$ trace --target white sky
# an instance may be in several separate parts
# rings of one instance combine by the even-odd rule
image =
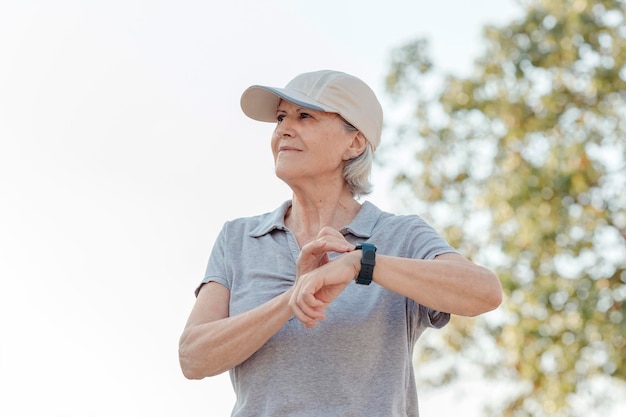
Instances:
[[[239,109],[240,92],[253,83],[282,86],[298,73],[330,67],[360,76],[382,96],[383,77],[388,69],[391,49],[419,36],[429,37],[435,63],[449,72],[467,71],[480,50],[480,28],[486,23],[502,23],[517,14],[513,0],[367,1],[278,1],[110,0],[105,2],[25,0],[0,3],[0,415],[65,417],[136,416],[228,416],[234,399],[227,374],[200,381],[186,381],[177,363],[177,341],[194,300],[193,290],[203,275],[210,248],[224,220],[269,211],[290,196],[287,188],[274,177],[268,139],[273,126],[246,119]],[[451,407],[468,416],[477,409],[478,400],[466,401],[461,397],[420,395],[422,416],[434,416]],[[378,181],[379,187],[370,200],[391,211],[384,181]]]

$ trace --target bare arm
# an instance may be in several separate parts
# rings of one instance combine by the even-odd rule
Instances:
[[[421,304],[436,310],[453,314],[467,316],[475,316],[494,309],[501,303],[502,291],[500,282],[495,274],[487,269],[477,265],[458,254],[451,253],[438,256],[434,261],[388,256],[377,256],[372,281],[390,290],[412,299]],[[297,283],[289,303],[296,317],[308,327],[315,326],[320,319],[324,319],[324,310],[352,281],[360,269],[361,251],[353,251],[302,276]]]
[[[448,253],[436,257],[434,261],[383,256],[377,257],[373,280],[379,284],[391,290],[406,296],[424,305],[436,310],[464,316],[475,316],[494,309],[501,303],[502,295],[502,290],[500,282],[496,275],[489,270],[473,263],[462,256],[454,253]]]
[[[198,379],[219,374],[243,362],[255,352],[293,316],[288,304],[291,289],[260,306],[247,312],[229,318],[229,301],[230,293],[227,288],[216,282],[211,282],[202,286],[179,342],[179,360],[183,374],[190,379]]]

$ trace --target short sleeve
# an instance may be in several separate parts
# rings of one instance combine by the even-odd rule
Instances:
[[[217,282],[223,285],[230,290],[231,284],[227,278],[228,277],[225,251],[226,253],[226,232],[228,223],[226,223],[221,230],[215,242],[211,251],[208,263],[206,268],[204,277],[198,286],[195,290],[195,295],[197,296],[202,286],[209,282]]]

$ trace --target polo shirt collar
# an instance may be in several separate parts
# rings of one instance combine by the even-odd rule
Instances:
[[[364,201],[359,211],[351,223],[341,229],[340,232],[345,235],[349,233],[357,237],[366,239],[372,236],[374,227],[378,221],[383,212],[373,204],[368,201]],[[276,230],[287,230],[284,221],[285,215],[292,204],[292,200],[287,200],[276,209],[265,216],[263,216],[261,222],[250,233],[250,237],[259,237]]]
[[[273,231],[274,230],[285,230],[287,229],[284,223],[285,214],[291,206],[291,200],[287,200],[276,209],[273,211],[261,216],[259,224],[250,232],[249,236],[254,237],[260,237]]]
[[[371,237],[375,226],[382,214],[382,211],[376,206],[368,201],[364,201],[361,206],[360,210],[350,224],[341,229],[340,232],[345,235],[349,233],[357,237],[367,239]]]

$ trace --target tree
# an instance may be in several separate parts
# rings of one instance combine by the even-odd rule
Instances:
[[[394,168],[396,193],[425,214],[453,245],[478,262],[495,269],[502,281],[506,298],[501,309],[489,319],[455,319],[445,335],[446,346],[480,364],[486,377],[511,383],[506,401],[490,411],[497,416],[578,416],[605,403],[606,385],[626,380],[626,165],[626,1],[601,0],[528,0],[521,4],[525,16],[506,26],[484,28],[485,52],[475,63],[472,77],[446,76],[436,88],[437,74],[428,56],[428,43],[421,38],[395,50],[387,81],[389,96],[397,102],[397,111],[408,110],[408,122],[397,123],[397,142],[383,149],[383,157],[399,145],[414,152],[407,164]],[[442,346],[426,346],[420,359],[441,359]],[[450,365],[436,383],[453,379],[455,367]]]

